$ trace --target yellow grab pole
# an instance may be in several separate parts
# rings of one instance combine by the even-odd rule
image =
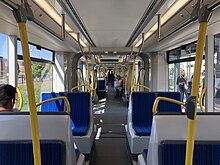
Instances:
[[[193,81],[192,88],[192,96],[196,97],[196,104],[197,104],[199,88],[200,80],[200,75],[203,56],[204,47],[206,35],[207,25],[209,23],[205,22],[201,22],[200,25],[198,39],[197,45],[196,52],[195,64]],[[197,106],[195,106],[195,109],[194,120],[188,119],[188,128],[187,141],[186,150],[185,165],[192,165],[193,158],[194,144],[195,131],[196,123],[196,119],[197,109],[196,111]]]
[[[201,111],[204,112],[205,112],[205,110],[202,104],[202,102],[204,95],[206,91],[206,87],[205,85],[201,93],[199,101]]]
[[[133,92],[134,91],[135,77],[135,72],[133,71],[135,71],[136,57],[135,55],[133,64],[132,68],[131,77],[131,91],[129,92]]]
[[[88,88],[89,94],[91,92],[90,85],[90,70],[88,62],[88,58],[86,56],[86,61],[87,75],[87,83],[89,84]]]
[[[32,75],[31,63],[30,54],[28,46],[28,40],[26,27],[26,23],[18,23],[19,27],[21,43],[22,43],[22,48],[23,54],[24,64],[26,79],[26,83],[27,87],[28,97],[30,112],[30,119],[32,135],[33,152],[34,156],[34,164],[37,165],[41,165],[41,160],[40,143],[39,136],[38,121],[37,117],[36,104],[34,92],[33,76]]]
[[[19,88],[17,87],[16,86],[16,91],[18,95],[19,99],[19,103],[20,101],[18,108],[18,109],[20,112],[23,106],[23,99],[22,94]]]
[[[142,80],[141,85],[145,86],[144,85],[145,79],[144,81],[145,76],[145,72],[146,72],[144,68],[142,76]],[[143,89],[144,91],[144,88]]]
[[[182,102],[177,100],[165,97],[157,97],[154,102],[152,110],[152,112],[154,115],[157,114],[157,109],[159,101],[162,100],[169,102],[170,102],[180,105],[185,106],[185,103]]]

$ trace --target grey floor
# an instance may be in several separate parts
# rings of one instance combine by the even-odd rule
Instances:
[[[113,88],[109,88],[107,95],[107,99],[100,100],[94,107],[94,112],[95,122],[97,126],[97,133],[95,141],[95,146],[92,158],[91,165],[130,165],[131,163],[127,147],[127,143],[126,134],[124,126],[127,122],[127,103],[122,102],[121,98],[114,98],[114,92]]]

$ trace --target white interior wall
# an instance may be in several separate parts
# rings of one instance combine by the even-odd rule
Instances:
[[[153,91],[167,91],[168,89],[168,64],[166,60],[166,52],[156,52],[158,53],[153,53],[151,56],[151,81],[152,79],[151,87]]]
[[[212,35],[208,35],[206,39],[205,52],[205,84],[207,88],[206,94],[205,97],[206,102],[205,105],[205,110],[209,112],[213,112],[214,110],[214,76],[214,42],[214,36]]]
[[[9,84],[15,87],[16,86],[17,86],[18,75],[17,66],[17,36],[8,36],[8,54],[9,70]]]
[[[53,70],[53,91],[56,92],[61,92],[65,90],[64,81],[64,53],[62,52],[55,52],[55,64]]]

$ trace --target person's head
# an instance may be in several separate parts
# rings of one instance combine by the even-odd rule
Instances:
[[[181,76],[185,77],[185,70],[183,69],[181,69],[180,74]]]
[[[7,109],[12,109],[15,103],[15,100],[16,88],[10,85],[6,84],[0,84],[0,108]]]

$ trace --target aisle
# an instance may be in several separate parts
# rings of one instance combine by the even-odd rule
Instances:
[[[92,164],[95,165],[129,165],[131,160],[130,161],[129,153],[127,149],[127,143],[126,134],[124,126],[127,122],[127,107],[126,103],[122,102],[122,98],[114,98],[114,92],[113,88],[110,88],[107,94],[107,99],[100,100],[99,103],[94,106],[94,112],[95,122],[97,126],[97,133],[95,141],[95,147],[92,159]]]

